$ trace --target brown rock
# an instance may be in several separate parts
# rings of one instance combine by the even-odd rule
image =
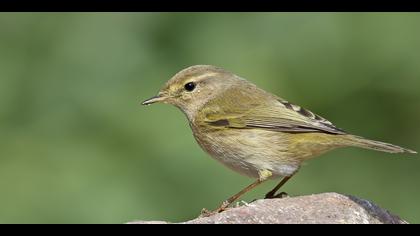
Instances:
[[[335,193],[323,193],[314,195],[294,197],[288,197],[280,199],[262,199],[243,206],[232,208],[220,213],[207,217],[198,218],[185,222],[181,222],[184,224],[406,224],[407,222],[370,202],[353,196],[348,196]],[[161,224],[170,222],[158,221],[140,221],[136,222],[132,222],[129,224]]]

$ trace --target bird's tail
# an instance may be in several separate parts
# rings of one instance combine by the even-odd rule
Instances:
[[[353,135],[346,135],[346,141],[345,141],[348,146],[352,146],[357,147],[379,151],[393,153],[410,153],[415,154],[418,152],[409,149],[403,148],[399,146],[383,142],[366,139],[362,137]]]

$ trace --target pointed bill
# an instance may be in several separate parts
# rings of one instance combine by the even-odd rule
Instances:
[[[159,95],[158,95],[156,96],[155,96],[146,100],[141,103],[143,105],[151,105],[151,104],[164,101],[167,98]]]

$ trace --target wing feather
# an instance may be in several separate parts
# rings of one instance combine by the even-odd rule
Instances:
[[[204,122],[213,126],[218,127],[242,129],[263,129],[281,132],[297,133],[320,132],[334,134],[346,134],[346,132],[336,127],[329,121],[321,117],[306,109],[288,102],[280,98],[261,90],[254,86],[250,86],[245,91],[236,89],[227,89],[222,95],[217,98],[211,100],[204,106],[200,113],[203,117]]]

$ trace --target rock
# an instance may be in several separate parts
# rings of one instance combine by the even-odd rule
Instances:
[[[229,209],[221,213],[216,214],[209,217],[203,217],[184,222],[181,224],[407,224],[407,222],[370,202],[353,196],[343,195],[336,193],[324,193],[312,195],[295,197],[288,197],[280,199],[266,199],[258,200],[249,204]],[[130,222],[130,224],[162,224],[171,222],[159,221],[139,221],[135,222]]]

